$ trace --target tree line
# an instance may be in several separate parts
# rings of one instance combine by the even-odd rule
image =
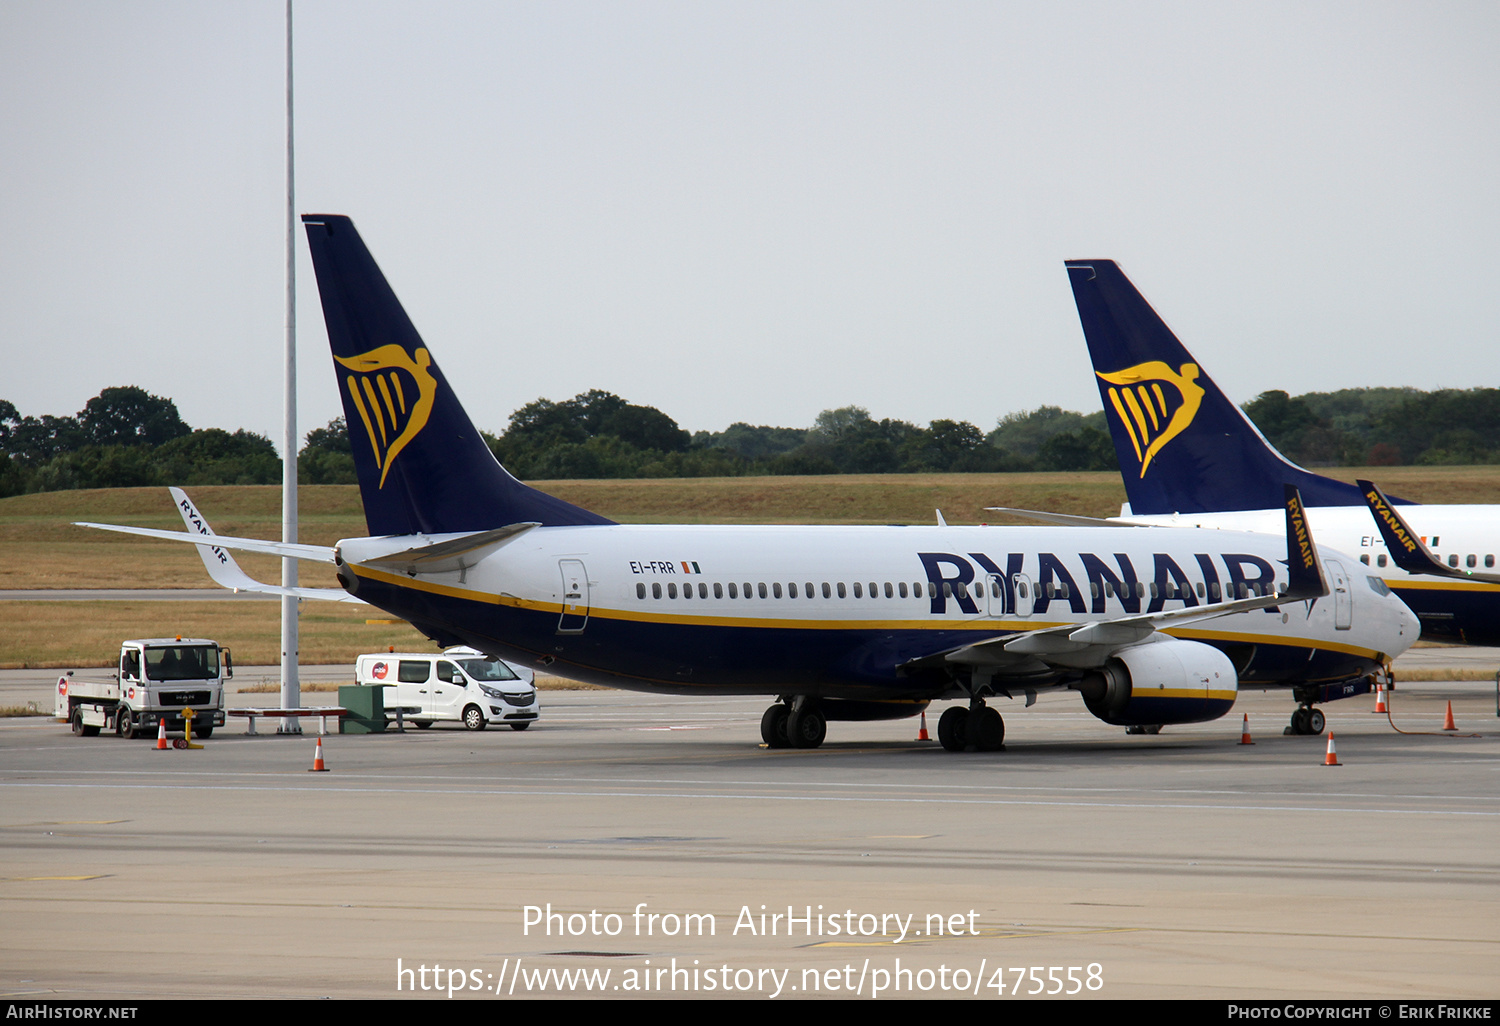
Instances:
[[[523,480],[817,474],[1116,470],[1117,464],[1103,412],[1084,414],[1049,406],[1003,416],[988,433],[968,421],[936,419],[924,427],[898,419],[874,419],[863,406],[825,410],[805,429],[734,423],[721,432],[683,431],[668,414],[597,389],[559,402],[540,397],[513,413],[503,434],[483,436],[498,459]],[[10,401],[0,400],[0,496],[65,489],[134,486],[281,483],[281,462],[270,439],[252,432],[189,428],[171,400],[128,386],[105,389],[73,417],[22,417]],[[1369,388],[1293,396],[1269,390],[1243,406],[1260,431],[1287,457],[1305,466],[1500,463],[1500,389],[1422,391],[1406,388]],[[308,433],[298,459],[299,482],[310,484],[353,483],[356,479],[346,425],[339,418]]]

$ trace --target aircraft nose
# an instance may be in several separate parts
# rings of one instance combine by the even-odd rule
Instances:
[[[1416,642],[1420,633],[1420,621],[1403,600],[1393,594],[1388,597],[1388,601],[1395,604],[1396,610],[1396,619],[1400,628],[1400,639],[1403,651]]]

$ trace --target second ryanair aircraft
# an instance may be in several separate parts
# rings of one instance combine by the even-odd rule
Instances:
[[[1073,689],[1100,720],[1141,730],[1220,717],[1233,705],[1239,684],[1296,688],[1305,716],[1323,721],[1311,703],[1341,696],[1413,642],[1417,622],[1377,578],[1356,574],[1348,557],[1318,555],[1293,489],[1283,495],[1285,531],[1275,535],[1131,527],[842,527],[623,525],[523,485],[496,462],[347,217],[307,214],[305,222],[371,537],[346,539],[332,549],[214,536],[216,546],[328,561],[346,592],[407,620],[440,645],[469,645],[495,657],[613,687],[695,694],[763,694],[777,698],[762,717],[761,737],[769,747],[817,747],[829,721],[910,717],[937,699],[961,699],[939,721],[939,740],[950,750],[1001,748],[1005,724],[990,699]],[[196,542],[202,536],[124,529]]]
[[[1419,617],[1424,638],[1481,645],[1500,645],[1500,506],[1399,504],[1413,534],[1430,552],[1420,563],[1389,546],[1379,503],[1386,501],[1368,482],[1352,484],[1316,475],[1285,460],[1217,386],[1112,260],[1075,260],[1066,264],[1130,504],[1129,521],[1272,532],[1280,531],[1280,497],[1285,482],[1299,487],[1314,531],[1323,542],[1358,554],[1359,562],[1384,579]]]

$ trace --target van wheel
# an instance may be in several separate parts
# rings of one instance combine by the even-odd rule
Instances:
[[[432,723],[431,721],[419,720],[417,721],[412,721],[418,729],[427,729],[431,727]]]
[[[517,731],[525,731],[530,725],[530,721],[523,722],[515,722],[510,724],[512,730]]]
[[[488,725],[483,711],[477,706],[471,705],[465,708],[463,715],[463,722],[466,729],[473,731],[483,730]]]

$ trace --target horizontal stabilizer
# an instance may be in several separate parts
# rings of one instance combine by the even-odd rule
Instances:
[[[364,565],[394,569],[406,574],[452,572],[471,566],[495,547],[540,525],[536,522],[525,522],[454,538],[432,544],[359,561]]]
[[[214,535],[214,545],[227,549],[246,551],[331,564],[335,562],[335,550],[330,547]],[[129,534],[157,539],[203,545],[200,534],[85,522],[74,522],[73,526],[77,526]]]

